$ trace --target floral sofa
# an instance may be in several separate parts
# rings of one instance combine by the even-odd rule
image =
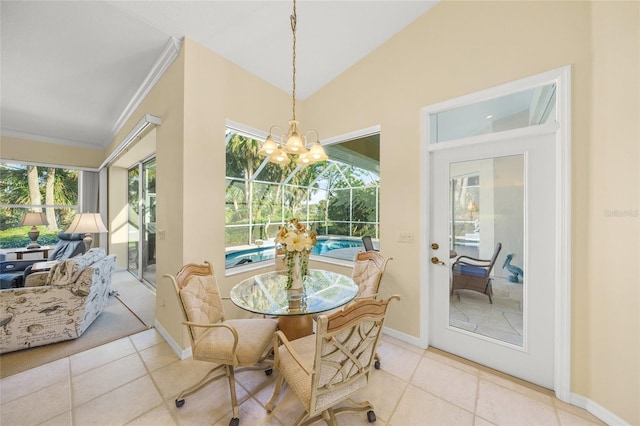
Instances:
[[[107,256],[103,248],[94,248],[80,256],[62,261],[54,266],[45,276],[44,285],[35,287],[0,290],[0,353],[4,353],[76,338],[80,336],[102,312],[106,306],[108,300],[112,276],[116,259],[113,255]]]

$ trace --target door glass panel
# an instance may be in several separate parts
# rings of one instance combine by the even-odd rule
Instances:
[[[430,143],[439,143],[458,139],[544,124],[549,121],[555,121],[555,113],[556,83],[537,87],[500,97],[459,107],[429,115],[430,133]]]
[[[524,155],[514,155],[486,159],[451,163],[449,169],[449,198],[450,202],[449,225],[451,266],[450,273],[451,294],[449,305],[449,325],[458,328],[523,347],[523,300],[525,277],[523,264],[524,254]]]
[[[156,158],[148,161],[143,164],[143,174],[144,178],[143,185],[144,214],[142,223],[143,229],[142,278],[150,284],[155,287],[156,265]]]
[[[138,243],[140,239],[139,234],[139,168],[136,166],[128,171],[128,270],[132,272],[134,275],[138,276],[138,269],[139,247]]]

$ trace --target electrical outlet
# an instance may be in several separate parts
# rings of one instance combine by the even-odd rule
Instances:
[[[413,233],[403,232],[402,231],[399,235],[399,237],[398,241],[401,243],[413,243],[414,238]]]
[[[158,239],[161,240],[165,240],[166,236],[166,231],[163,229],[158,229]]]

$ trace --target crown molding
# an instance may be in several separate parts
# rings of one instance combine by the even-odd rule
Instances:
[[[170,37],[160,56],[143,82],[127,105],[114,125],[112,129],[112,140],[118,134],[126,122],[140,105],[155,85],[165,73],[169,67],[178,56],[183,42],[173,37]]]

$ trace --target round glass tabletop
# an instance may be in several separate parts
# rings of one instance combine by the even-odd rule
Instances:
[[[244,310],[260,314],[278,316],[316,314],[337,308],[346,304],[356,296],[358,288],[354,281],[350,277],[334,272],[324,270],[310,269],[308,276],[304,277],[302,291],[298,294],[285,290],[286,276],[284,271],[271,272],[260,274],[244,280],[233,287],[230,293],[230,297],[233,303]]]

